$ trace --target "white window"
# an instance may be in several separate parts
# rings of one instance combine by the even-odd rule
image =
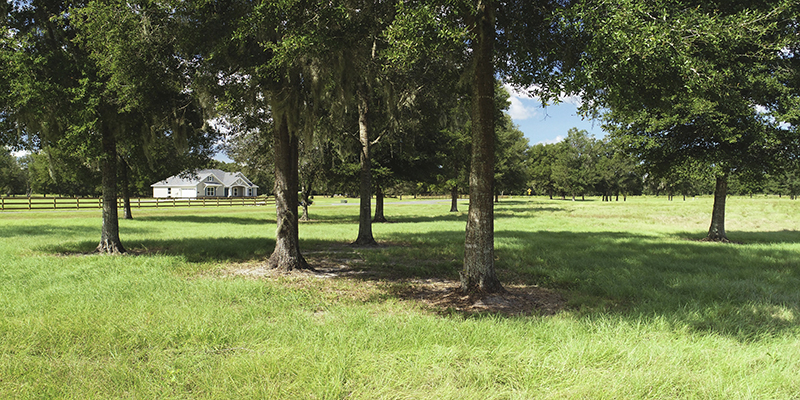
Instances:
[[[207,181],[209,182],[213,182],[214,181],[212,176],[208,176],[210,177],[207,177]]]
[[[252,188],[248,188],[247,192],[247,196],[252,196]]]
[[[171,188],[167,188],[167,196],[171,196]]]
[[[216,196],[216,188],[214,187],[206,187],[205,194],[207,196],[211,197]]]

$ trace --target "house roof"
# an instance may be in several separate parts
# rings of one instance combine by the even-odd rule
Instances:
[[[257,188],[258,186],[249,181],[241,172],[230,173],[217,169],[204,169],[191,172],[184,172],[178,175],[172,176],[166,179],[151,185],[151,187],[195,187],[201,182],[206,183],[206,186],[222,186],[226,187],[241,186],[251,188]],[[213,182],[207,182],[208,176],[213,176]]]

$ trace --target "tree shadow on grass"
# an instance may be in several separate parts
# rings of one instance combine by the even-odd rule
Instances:
[[[753,232],[727,231],[728,238],[735,244],[777,244],[781,243],[785,244],[800,243],[800,231],[792,230],[781,230],[783,231],[765,232]],[[702,232],[679,232],[670,236],[680,239],[701,240],[706,237],[706,233]]]
[[[796,331],[800,327],[800,251],[780,245],[766,247],[761,243],[792,243],[796,232],[736,232],[745,237],[759,239],[754,246],[703,242],[667,237],[614,232],[522,231],[504,230],[495,232],[496,270],[505,286],[526,285],[556,289],[566,294],[571,308],[582,315],[610,316],[635,321],[659,319],[674,325],[676,330],[687,329],[699,332],[720,334],[745,342]],[[365,267],[372,273],[356,276],[363,279],[431,280],[438,279],[457,280],[463,257],[463,231],[436,231],[421,233],[393,233],[388,240],[396,245],[361,254]]]
[[[193,238],[162,240],[123,240],[123,244],[129,255],[158,255],[179,256],[189,262],[197,263],[214,262],[237,262],[263,259],[271,253],[275,243],[274,239],[250,238]],[[84,240],[76,242],[65,242],[39,249],[43,252],[68,255],[73,254],[88,254],[93,252],[97,246],[97,241],[88,241]]]
[[[690,241],[675,241],[658,237],[615,232],[594,233],[498,231],[496,235],[499,272],[508,279],[565,289],[570,293],[574,306],[589,314],[610,313],[640,317],[659,315],[674,323],[705,332],[714,332],[745,340],[797,329],[800,325],[800,293],[796,289],[800,284],[800,251],[779,247],[741,246]],[[783,235],[776,233],[755,233],[768,244]]]
[[[156,222],[174,222],[187,223],[210,224],[224,224],[251,225],[262,225],[275,222],[274,215],[272,219],[264,218],[253,218],[218,215],[160,215],[158,216],[142,216],[135,219],[139,221]]]
[[[681,329],[689,329],[705,333],[713,332],[745,341],[798,330],[800,318],[800,250],[787,244],[798,243],[799,232],[731,232],[732,237],[754,245],[735,245],[684,240],[684,236],[638,235],[625,232],[589,232],[500,230],[495,233],[497,271],[503,284],[537,285],[562,291],[569,297],[571,307],[584,315],[610,316],[637,321],[661,318]],[[464,232],[460,228],[425,232],[393,232],[378,238],[383,246],[365,249],[346,246],[346,241],[301,239],[301,249],[310,259],[343,264],[356,273],[348,276],[371,281],[447,280],[456,282],[463,259]],[[274,248],[274,238],[196,238],[141,240],[126,240],[122,243],[135,254],[160,254],[180,256],[193,263],[256,263],[264,261]],[[57,253],[92,251],[98,242],[83,240],[49,247],[46,251]],[[94,229],[78,227],[80,235],[94,233]],[[388,287],[386,296],[403,297]],[[199,220],[211,223],[219,221],[213,218]]]
[[[99,236],[100,229],[95,227],[81,226],[62,226],[47,224],[38,224],[34,225],[0,226],[0,238],[21,238],[27,236],[46,236],[69,237],[79,235],[88,235],[96,232]]]

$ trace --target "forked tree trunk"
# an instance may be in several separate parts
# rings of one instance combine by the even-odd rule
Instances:
[[[451,207],[450,212],[458,212],[458,202],[457,204],[458,196],[458,189],[457,185],[454,185],[451,189],[450,196],[451,194]]]
[[[716,183],[714,195],[714,200],[711,223],[706,240],[728,242],[724,226],[725,216],[726,198],[727,194],[728,178],[727,174],[723,174],[716,177]]]
[[[119,227],[117,201],[117,161],[116,142],[113,133],[109,131],[106,127],[102,127],[101,140],[103,153],[100,161],[102,177],[102,197],[103,201],[102,214],[103,221],[101,235],[101,240],[96,249],[99,253],[112,254],[121,254],[126,252],[121,242],[119,235]]]
[[[310,267],[300,252],[298,222],[298,171],[299,141],[296,135],[291,135],[289,131],[287,117],[282,117],[275,126],[274,139],[275,167],[275,192],[277,227],[275,248],[267,262],[267,267],[288,271],[300,269],[310,269]]]
[[[360,200],[359,229],[357,239],[353,243],[354,245],[367,246],[377,245],[372,233],[371,218],[371,174],[369,113],[369,95],[366,88],[360,88],[358,95],[359,129],[359,139],[361,144],[360,165]]]
[[[473,58],[474,65],[472,107],[472,158],[470,176],[469,207],[466,231],[464,267],[460,274],[461,292],[478,292],[491,293],[505,291],[496,275],[494,266],[493,193],[494,167],[494,89],[493,46],[495,38],[495,17],[494,2],[490,0],[478,1],[474,25]]]
[[[383,223],[387,222],[384,213],[384,203],[385,195],[379,183],[375,185],[376,193],[376,204],[375,213],[374,217],[372,221],[378,223]]]
[[[119,160],[120,183],[123,201],[123,219],[129,220],[133,219],[131,210],[130,193],[129,172],[129,168],[127,164],[124,159],[120,157]]]

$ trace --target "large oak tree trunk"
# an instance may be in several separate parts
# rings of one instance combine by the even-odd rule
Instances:
[[[463,292],[478,292],[491,293],[505,291],[495,273],[494,262],[493,198],[494,162],[494,75],[493,60],[495,29],[495,17],[494,2],[490,0],[482,0],[478,2],[476,20],[474,27],[473,58],[474,65],[472,105],[472,159],[470,175],[469,203],[468,220],[466,230],[464,266],[460,274],[461,288]]]
[[[119,227],[117,201],[117,160],[116,141],[113,134],[105,127],[101,127],[101,136],[102,154],[100,162],[102,178],[102,197],[103,201],[102,214],[103,221],[101,235],[101,240],[96,249],[99,253],[116,254],[126,253],[119,236]]]
[[[275,126],[274,139],[275,167],[275,193],[277,224],[276,241],[274,250],[267,262],[267,267],[288,271],[300,269],[310,269],[310,267],[300,252],[298,222],[298,173],[299,141],[296,135],[290,135],[287,118],[283,117]]]
[[[379,183],[375,185],[376,193],[376,203],[375,214],[373,220],[373,222],[379,223],[383,223],[387,222],[384,213],[384,204],[385,194],[382,189]]]
[[[369,135],[370,131],[369,120],[369,98],[368,89],[362,88],[358,94],[359,130],[359,139],[361,144],[360,165],[360,203],[359,228],[357,240],[352,244],[366,246],[377,245],[372,233],[371,218],[371,177],[370,140]]]
[[[724,227],[726,199],[727,195],[728,178],[727,174],[716,176],[716,185],[714,195],[714,200],[711,223],[706,240],[713,241],[728,241]]]
[[[130,192],[129,169],[128,165],[123,158],[120,157],[119,160],[120,183],[123,201],[123,218],[128,220],[133,219],[132,215],[130,197]]]
[[[457,204],[458,196],[458,189],[457,185],[454,185],[451,189],[451,207],[450,212],[458,212],[458,202]]]

